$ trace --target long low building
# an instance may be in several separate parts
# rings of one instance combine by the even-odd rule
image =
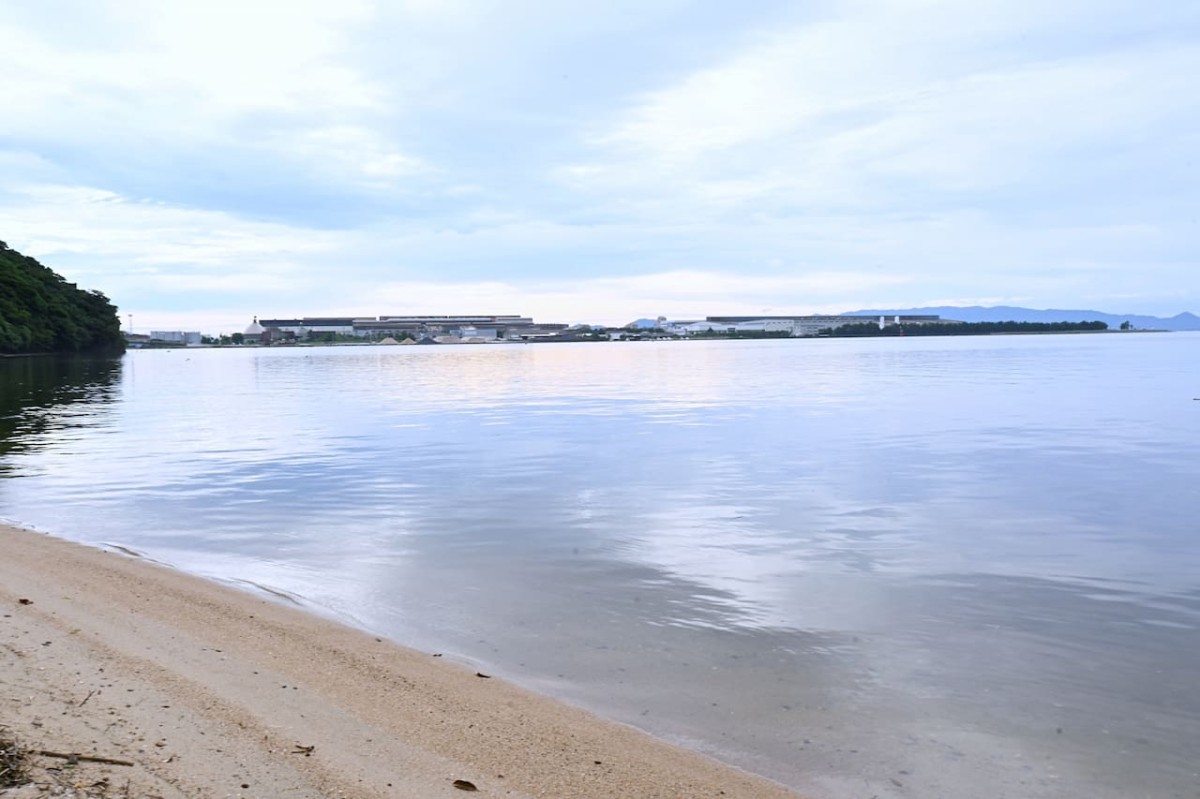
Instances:
[[[340,335],[355,335],[353,317],[305,317],[289,319],[261,319],[257,321],[271,337],[276,339],[289,337],[304,338],[310,333],[324,334],[328,333]]]
[[[536,324],[532,318],[518,315],[470,315],[384,315],[373,317],[308,317],[288,319],[261,319],[257,321],[266,331],[268,340],[301,339],[314,335],[332,334],[368,338],[396,337],[435,338],[444,336],[493,340],[499,338],[519,340],[552,334],[567,329],[565,324]]]
[[[397,336],[428,337],[451,336],[463,338],[482,338],[486,340],[510,337],[510,333],[515,334],[536,326],[531,318],[514,315],[386,315],[373,318],[354,319],[354,327],[357,335],[368,336]]]

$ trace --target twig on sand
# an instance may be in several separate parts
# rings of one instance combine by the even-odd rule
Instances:
[[[127,766],[135,766],[134,762],[125,760],[100,756],[96,756],[73,753],[65,753],[46,750],[34,750],[33,753],[38,755],[74,761],[92,762],[112,765]]]
[[[0,791],[6,788],[19,786],[25,784],[28,780],[26,753],[16,740],[10,737],[0,737]],[[0,726],[0,730],[8,729]]]

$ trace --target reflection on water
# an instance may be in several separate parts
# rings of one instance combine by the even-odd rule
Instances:
[[[1200,701],[1193,689],[1200,636],[1200,550],[1194,510],[1200,506],[1200,420],[1194,371],[1200,336],[1056,336],[946,340],[717,342],[658,344],[139,352],[96,373],[43,371],[0,383],[4,439],[0,457],[0,515],[80,540],[117,544],[203,574],[297,597],[320,610],[411,643],[478,660],[503,674],[799,786],[816,796],[1196,796]]]
[[[54,440],[66,429],[97,425],[103,417],[105,405],[116,398],[122,363],[120,359],[67,356],[63,357],[0,357],[0,475],[9,466],[5,455],[33,446],[44,445]]]

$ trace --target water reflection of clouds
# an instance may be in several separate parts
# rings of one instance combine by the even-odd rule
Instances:
[[[1139,638],[1104,639],[1106,624],[1157,630],[1148,640],[1165,657],[1195,626],[1200,600],[1194,577],[1200,556],[1190,513],[1200,480],[1195,459],[1194,388],[1185,369],[1155,361],[1156,342],[1177,355],[1176,339],[1052,337],[1038,340],[761,342],[144,352],[129,355],[118,394],[77,403],[41,429],[21,432],[28,446],[6,486],[4,515],[76,537],[127,544],[197,572],[285,590],[376,630],[521,667],[592,696],[668,704],[687,687],[689,703],[707,691],[784,729],[795,729],[776,693],[789,691],[814,719],[834,694],[841,700],[878,682],[942,701],[969,701],[970,691],[1038,677],[1022,656],[1067,680],[1067,664],[1045,642],[1064,639],[1079,657],[1112,658],[1114,676],[1087,683],[1117,690],[1148,658],[1118,654]],[[683,706],[673,709],[703,729],[720,729],[728,717]],[[873,724],[881,696],[872,693],[856,708]],[[1041,693],[1032,686],[1026,697],[1033,716]]]
[[[741,604],[741,618],[731,615],[731,623],[806,629],[876,629],[898,622],[891,586],[947,574],[965,574],[1034,577],[1077,585],[1122,584],[1127,590],[1124,600],[1146,604],[1194,586],[1194,566],[1200,556],[1185,514],[1159,511],[1152,486],[1129,486],[1065,497],[1051,479],[1043,491],[1006,493],[988,473],[957,468],[936,481],[911,474],[884,496],[876,490],[856,492],[853,480],[809,478],[782,508],[745,484],[736,505],[705,503],[697,498],[720,493],[721,488],[706,484],[694,485],[689,493],[660,496],[661,506],[646,516],[631,556],[679,577],[724,592]],[[1160,528],[1129,538],[1127,525],[1152,516]],[[1167,501],[1173,490],[1160,484],[1158,491]],[[1129,504],[1127,496],[1143,496],[1143,503]],[[720,478],[725,487],[732,482],[727,474]]]
[[[1029,383],[1027,350],[991,347],[988,360],[963,362],[960,342],[924,350],[864,349],[860,342],[665,344],[137,353],[126,378],[121,439],[64,439],[53,461],[54,480],[65,494],[100,493],[99,503],[135,508],[161,502],[163,521],[183,510],[224,529],[246,528],[248,539],[279,522],[281,500],[293,514],[394,520],[400,506],[439,535],[450,534],[430,516],[489,529],[488,521],[471,516],[472,503],[539,515],[564,527],[533,539],[616,540],[628,556],[741,600],[741,612],[764,624],[785,624],[788,611],[779,605],[798,575],[813,571],[903,573],[1035,569],[1041,575],[1063,574],[1072,559],[1097,558],[1079,571],[1104,575],[1113,569],[1162,573],[1162,560],[1108,530],[1151,510],[1130,497],[1167,497],[1161,472],[1149,479],[1087,459],[1126,455],[1155,456],[1145,439],[1146,418],[1111,405],[1102,437],[1084,420],[1075,427],[1004,424],[1030,416],[1031,406],[1075,402],[1073,393]],[[923,412],[931,393],[900,391],[915,373],[933,384],[937,413]],[[546,483],[546,491],[513,491],[504,483],[525,480]],[[1064,350],[1062,368],[1079,370],[1076,354]],[[600,501],[620,511],[597,523]],[[1160,550],[1178,540],[1173,531],[1160,531]],[[1182,488],[1186,474],[1176,462],[1174,488]]]
[[[359,358],[355,368],[363,375],[373,369],[383,396],[421,405],[426,410],[499,407],[520,409],[552,403],[554,410],[591,412],[612,402],[623,408],[632,402],[642,407],[730,407],[795,401],[793,384],[775,379],[768,369],[746,369],[747,357],[754,361],[755,345],[743,342],[671,343],[650,342],[633,344],[569,345],[512,345],[477,347],[392,349]],[[854,385],[852,372],[817,367],[804,393],[808,396],[849,393]],[[777,361],[779,342],[758,343],[765,363]],[[792,349],[796,369],[817,361],[808,354]],[[686,357],[679,357],[679,348],[689,348]]]

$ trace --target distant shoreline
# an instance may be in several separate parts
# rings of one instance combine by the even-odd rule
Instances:
[[[807,341],[841,339],[912,339],[1014,336],[1149,334],[1165,334],[1197,331],[1178,331],[1162,329],[1108,330],[1007,331],[964,333],[884,335],[835,335],[797,336],[772,335],[760,336],[719,334],[684,336],[662,335],[620,340],[564,339],[499,340],[482,342],[436,343],[424,346],[447,347],[451,348],[508,345],[598,344],[626,344],[654,342],[751,341]],[[306,342],[271,344],[195,344],[159,343],[149,346],[130,346],[128,351],[182,350],[215,349],[219,350],[300,349],[342,347],[362,348],[371,347],[393,348],[401,345],[382,343],[378,341],[345,341],[341,342]],[[31,354],[0,355],[0,357],[29,357],[37,355],[57,355],[58,353]]]

